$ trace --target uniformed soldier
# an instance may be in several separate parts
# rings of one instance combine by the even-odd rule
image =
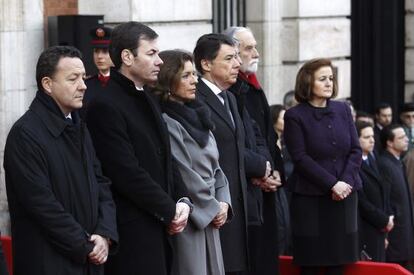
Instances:
[[[94,62],[98,70],[98,74],[88,77],[85,83],[87,87],[83,102],[83,107],[80,113],[82,118],[85,119],[87,107],[94,97],[100,94],[104,90],[108,83],[110,76],[110,69],[113,65],[112,61],[109,54],[109,47],[111,40],[110,40],[112,29],[108,27],[100,26],[91,29],[90,34],[92,39],[91,41],[91,45],[93,48],[93,56]]]
[[[110,58],[108,48],[109,50],[110,38],[112,29],[107,27],[99,26],[100,27],[93,28],[90,33],[92,37],[91,44],[93,48],[93,54],[94,62],[98,70],[98,74],[97,77],[103,87],[106,86],[108,80],[110,75],[110,68],[113,64]]]

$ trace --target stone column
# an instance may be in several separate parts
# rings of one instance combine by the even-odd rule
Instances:
[[[405,39],[406,50],[405,59],[405,102],[414,102],[414,0],[406,0],[406,6],[405,4],[406,10],[405,25],[406,31],[405,29],[406,34]]]
[[[0,229],[3,234],[10,234],[10,224],[4,179],[3,159],[5,142],[10,128],[17,119],[25,112],[34,96],[36,90],[35,71],[35,67],[38,56],[43,48],[43,0],[0,0],[0,107]]]
[[[138,1],[120,0],[97,0],[95,1],[83,0],[78,1],[79,14],[103,14],[105,23],[109,25],[115,25],[122,22],[126,22],[131,20],[141,22],[148,25],[156,31],[159,35],[159,44],[160,50],[181,48],[192,52],[198,38],[203,34],[212,32],[212,0],[200,0],[196,1],[190,0],[171,0],[167,1],[161,0],[142,0]]]
[[[261,3],[247,0],[248,8],[247,25],[252,28],[259,44],[259,50],[261,54],[261,66],[259,72],[259,78],[267,94],[270,104],[281,103],[285,93],[294,88],[296,73],[300,66],[308,60],[318,57],[327,57],[332,59],[338,68],[339,92],[339,97],[350,97],[350,18],[350,0],[332,0],[328,2],[321,0],[312,1],[304,0],[265,0]]]

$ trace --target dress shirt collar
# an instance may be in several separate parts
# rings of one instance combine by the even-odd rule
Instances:
[[[221,89],[211,82],[203,77],[201,79],[212,91],[217,97],[223,105],[224,103],[224,99],[220,96],[219,95],[222,91]]]

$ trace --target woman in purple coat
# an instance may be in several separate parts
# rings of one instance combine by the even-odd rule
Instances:
[[[343,274],[343,265],[358,261],[357,198],[357,190],[361,188],[361,181],[358,173],[361,164],[362,154],[350,109],[346,103],[330,100],[338,94],[336,79],[333,72],[333,67],[329,59],[314,59],[304,64],[297,74],[295,93],[295,97],[299,104],[285,112],[285,142],[294,164],[294,170],[288,181],[288,187],[292,193],[291,209],[293,237],[293,248],[294,264],[301,266],[301,274],[319,274],[320,267],[325,267],[326,273],[330,275]]]

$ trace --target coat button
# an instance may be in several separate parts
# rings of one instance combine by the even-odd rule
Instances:
[[[243,200],[242,196],[240,196],[236,199],[241,202],[243,201]]]
[[[327,127],[330,129],[332,128],[332,125],[329,124]]]
[[[332,161],[335,162],[336,162],[336,158],[333,158]]]
[[[159,156],[160,154],[162,157],[163,153],[163,149],[162,148],[158,148],[157,152]]]
[[[336,142],[334,141],[331,143],[334,145],[336,145]]]

